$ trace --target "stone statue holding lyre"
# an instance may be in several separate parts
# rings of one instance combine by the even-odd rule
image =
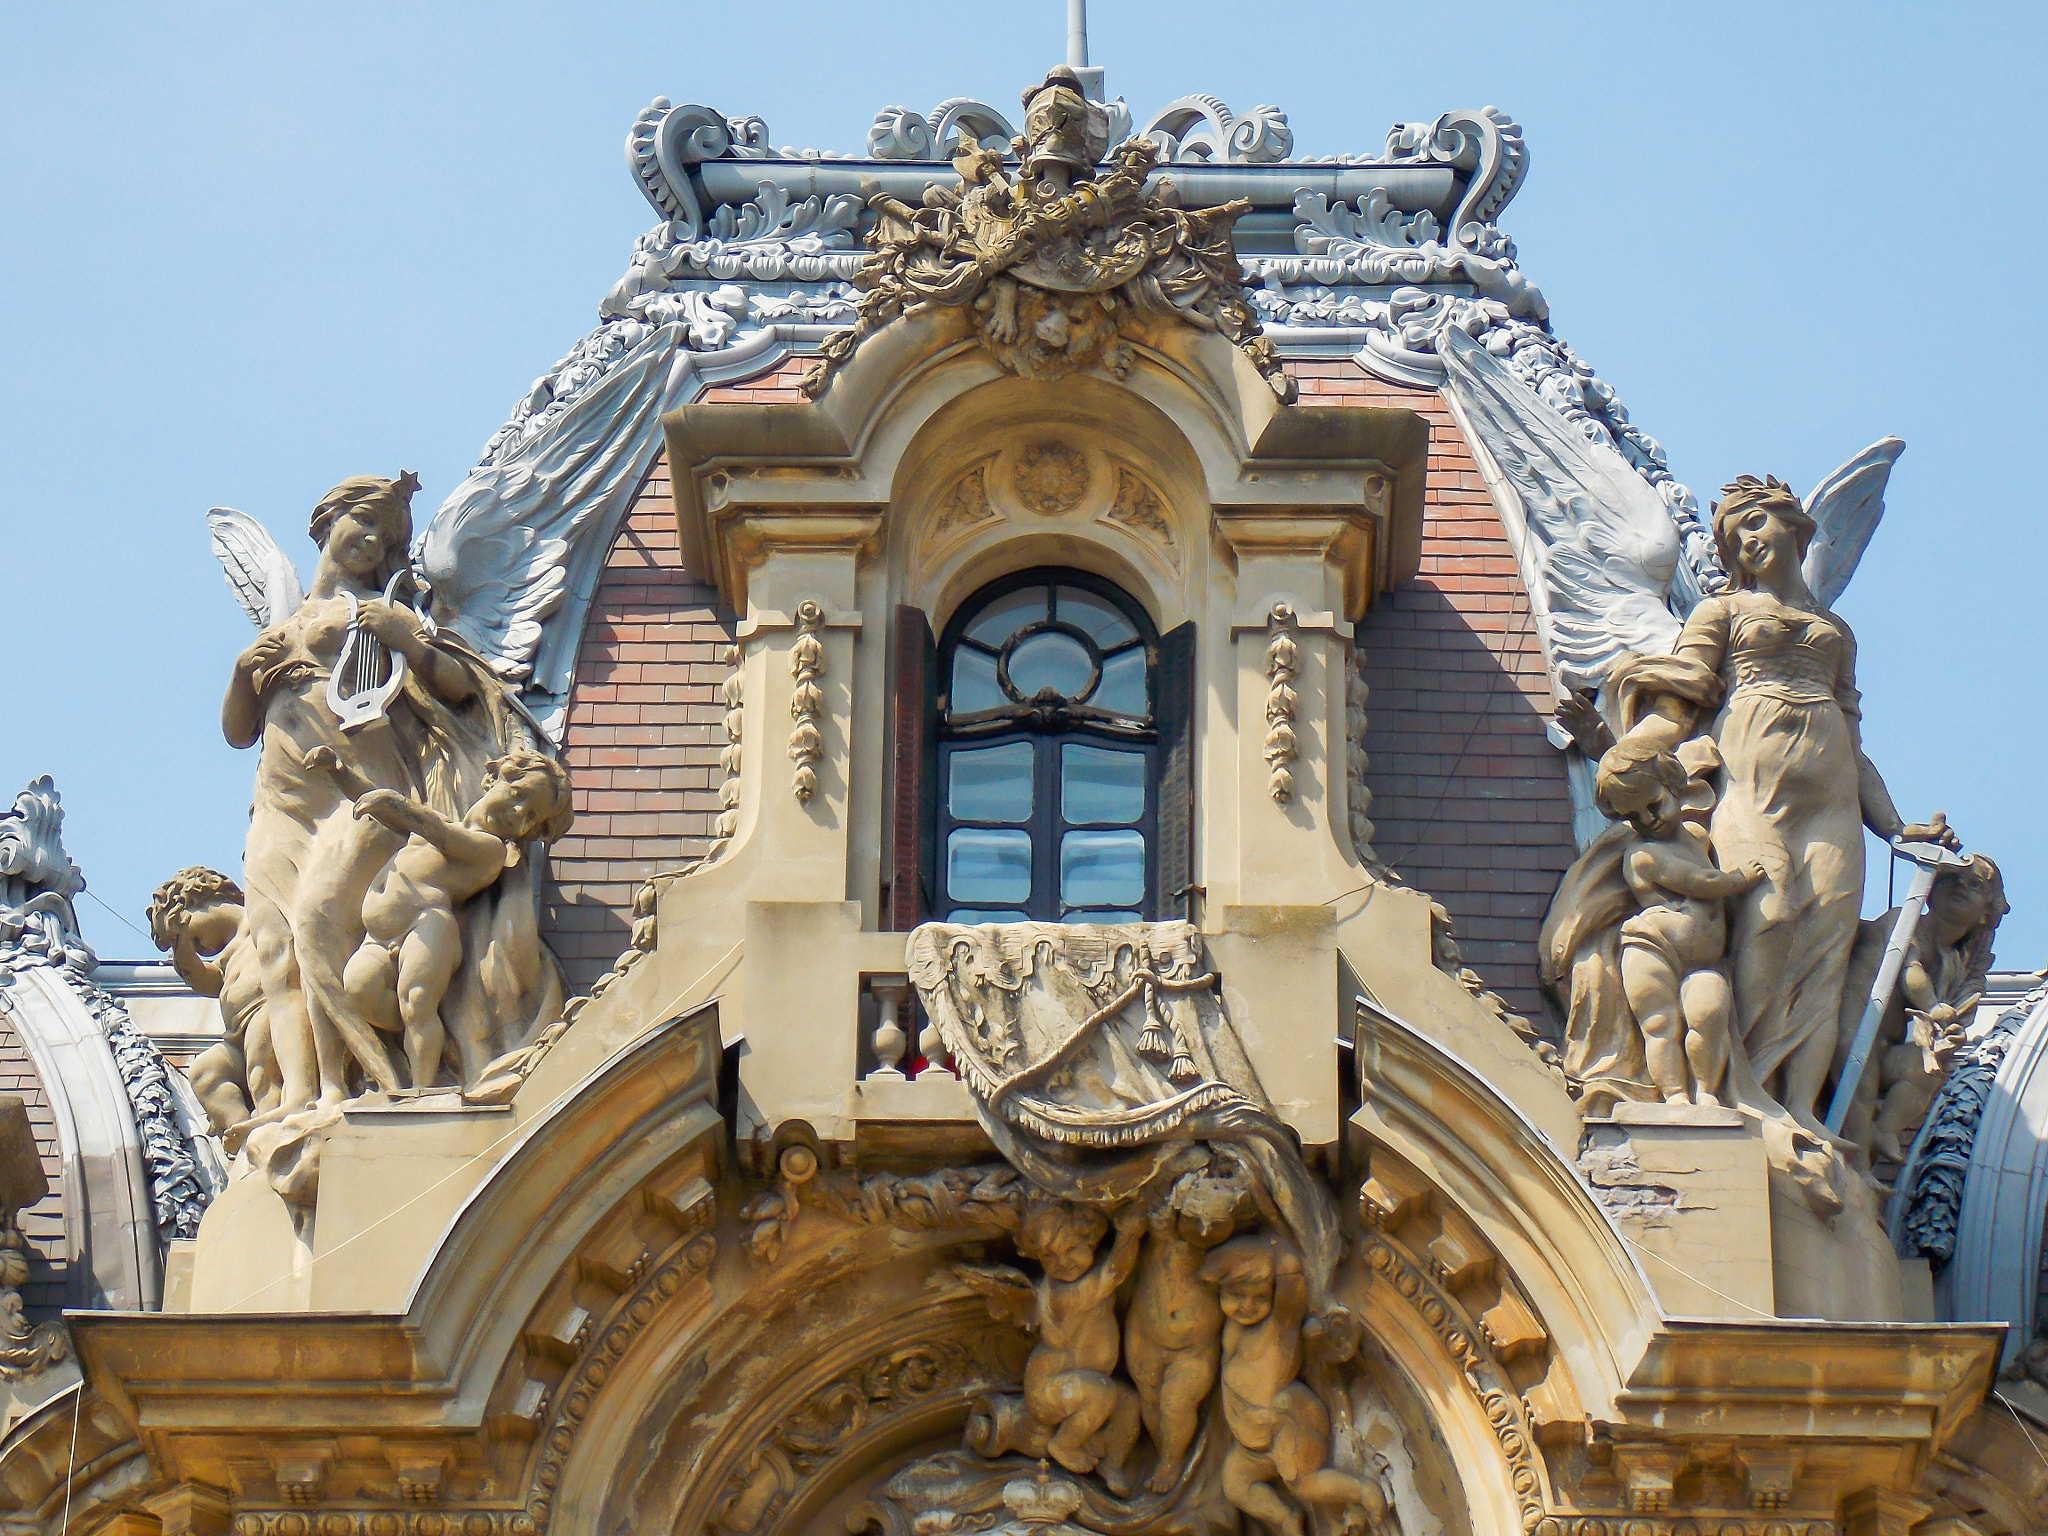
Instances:
[[[260,747],[243,873],[244,919],[234,939],[261,978],[269,1077],[278,1087],[252,1120],[279,1124],[368,1092],[400,1093],[471,1082],[491,1059],[555,1018],[563,1001],[559,969],[538,935],[538,858],[507,859],[503,875],[459,905],[460,956],[440,1008],[449,1043],[446,1056],[410,1064],[394,1053],[376,1012],[351,1001],[343,972],[362,944],[365,867],[357,831],[362,794],[386,790],[455,822],[485,794],[498,762],[519,751],[553,757],[552,745],[483,661],[414,605],[425,593],[408,560],[414,475],[346,479],[318,502],[308,529],[320,552],[310,589],[301,592],[296,569],[257,520],[226,508],[208,514],[213,543],[237,598],[261,632],[235,661],[223,707],[223,730],[231,745]]]

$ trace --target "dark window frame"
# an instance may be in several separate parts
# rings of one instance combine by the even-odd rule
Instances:
[[[1171,894],[1162,891],[1160,812],[1161,765],[1160,635],[1148,612],[1128,592],[1101,577],[1067,567],[1041,566],[1008,574],[979,588],[954,613],[935,647],[935,821],[930,870],[933,916],[946,920],[996,921],[995,912],[1023,910],[1030,920],[1059,922],[1072,911],[1074,921],[1087,921],[1089,913],[1137,912],[1143,920],[1156,920]],[[966,632],[993,604],[1032,586],[1046,589],[1049,616],[1020,625],[1005,643],[1012,648],[1033,632],[1065,628],[1051,618],[1053,595],[1060,586],[1084,591],[1110,604],[1133,626],[1138,640],[1111,647],[1108,656],[1139,646],[1144,654],[1147,714],[1142,721],[1087,706],[1056,702],[1045,695],[959,716],[951,708],[955,653],[962,644],[989,654],[1000,649],[967,638]],[[952,755],[1021,741],[1033,744],[1033,808],[1025,827],[1032,848],[1030,897],[1018,908],[955,902],[948,887],[946,849],[955,828],[1016,828],[1019,824],[953,816],[949,791]],[[1145,843],[1143,896],[1135,906],[1066,908],[1059,893],[1059,859],[1062,840],[1070,830],[1138,830]],[[1063,748],[1070,743],[1138,753],[1143,758],[1143,814],[1134,822],[1068,822],[1061,796]],[[1090,637],[1082,634],[1099,674],[1103,654]]]

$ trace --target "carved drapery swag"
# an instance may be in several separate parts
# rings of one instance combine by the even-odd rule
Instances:
[[[1110,1206],[1159,1179],[1194,1141],[1226,1144],[1241,1155],[1257,1178],[1259,1194],[1304,1255],[1312,1311],[1325,1313],[1342,1240],[1331,1200],[1302,1162],[1292,1135],[1273,1111],[1223,1007],[1214,975],[1201,969],[1201,934],[1186,921],[1094,926],[1035,923],[920,926],[908,938],[910,979],[970,1091],[980,1123],[1003,1156],[1046,1194],[1085,1204]]]
[[[933,305],[973,311],[983,343],[1002,367],[1031,379],[1056,379],[1099,364],[1122,377],[1131,360],[1123,329],[1148,317],[1172,318],[1222,335],[1243,350],[1283,400],[1295,389],[1246,301],[1231,230],[1252,205],[1243,198],[1207,209],[1181,209],[1170,178],[1146,185],[1159,148],[1147,139],[1129,139],[1115,148],[1112,167],[1097,174],[1110,137],[1105,108],[1084,98],[1071,71],[1056,70],[1026,95],[1026,133],[1009,146],[1020,162],[1014,176],[1005,171],[1002,149],[962,134],[953,164],[961,179],[955,188],[930,188],[917,208],[883,192],[868,197],[875,218],[855,285],[864,291],[853,328],[830,337],[803,387],[817,396],[865,337],[899,317]]]

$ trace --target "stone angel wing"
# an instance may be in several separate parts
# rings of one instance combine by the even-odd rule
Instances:
[[[1573,690],[1597,688],[1620,652],[1668,653],[1682,627],[1667,598],[1681,550],[1678,528],[1659,494],[1612,447],[1595,443],[1463,330],[1451,326],[1436,344],[1446,366],[1445,393],[1470,438],[1497,470],[1494,487],[1558,684]]]
[[[1808,587],[1824,606],[1831,608],[1849,582],[1883,514],[1884,497],[1892,467],[1906,446],[1900,438],[1886,437],[1860,453],[1825,478],[1804,501],[1805,509],[1817,525],[1802,568]]]
[[[994,1320],[1032,1327],[1037,1319],[1037,1300],[1035,1288],[1025,1274],[1010,1266],[955,1265],[952,1271],[961,1282],[984,1298]]]
[[[549,636],[547,622],[574,588],[592,589],[618,523],[639,486],[659,437],[659,414],[672,403],[671,361],[682,342],[682,326],[657,326],[616,359],[607,361],[604,376],[562,409],[540,409],[515,438],[498,443],[444,502],[414,544],[413,564],[430,586],[434,620],[455,630],[501,677],[559,697],[568,694],[578,636],[572,633]]]
[[[215,506],[206,513],[212,551],[223,567],[225,580],[242,608],[259,629],[268,628],[289,618],[303,604],[304,596],[297,568],[258,519],[236,509]]]

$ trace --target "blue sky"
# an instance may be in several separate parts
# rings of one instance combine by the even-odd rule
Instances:
[[[232,504],[262,517],[310,570],[303,520],[320,491],[349,473],[419,471],[423,512],[449,490],[534,377],[581,335],[652,215],[623,170],[621,143],[635,112],[657,94],[767,118],[774,143],[856,151],[876,109],[970,94],[1004,105],[1064,49],[1062,0],[1001,4],[418,4],[120,6],[79,2],[0,16],[0,570],[0,792],[48,771],[65,794],[68,845],[91,882],[81,916],[103,955],[141,956],[141,911],[155,882],[192,861],[237,870],[253,759],[220,741],[217,704],[232,656],[251,636],[206,547],[204,508]],[[2044,560],[2044,176],[2035,121],[2048,68],[2048,6],[1159,4],[1095,0],[1093,54],[1139,118],[1182,93],[1285,108],[1301,155],[1376,151],[1390,123],[1493,102],[1524,124],[1533,169],[1504,219],[1562,334],[1609,382],[1703,500],[1736,472],[1776,472],[1802,490],[1878,436],[1906,438],[1884,524],[1841,606],[1860,637],[1866,744],[1909,818],[1941,807],[1971,845],[2001,860],[2015,907],[1997,949],[2009,968],[2048,961],[2048,822],[2039,801],[2048,651],[2040,619]]]

